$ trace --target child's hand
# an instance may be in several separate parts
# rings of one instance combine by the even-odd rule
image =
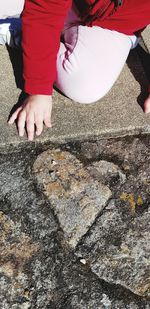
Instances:
[[[144,112],[146,113],[150,113],[150,93],[146,100],[144,104]]]
[[[17,123],[19,136],[23,136],[25,131],[25,124],[26,126],[27,133],[28,137],[28,140],[33,140],[34,136],[35,127],[36,125],[36,135],[38,136],[42,133],[43,129],[43,121],[46,126],[50,128],[52,126],[51,123],[52,100],[52,97],[47,95],[31,95],[24,101],[21,107],[20,107],[13,113],[8,122],[9,124],[13,124],[17,119]]]

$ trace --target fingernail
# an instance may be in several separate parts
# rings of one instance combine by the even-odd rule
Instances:
[[[8,122],[8,124],[12,124],[13,123],[10,119]]]
[[[146,109],[144,110],[145,114],[146,114],[150,113],[150,110]]]
[[[29,137],[28,140],[31,141],[34,139],[31,137]]]

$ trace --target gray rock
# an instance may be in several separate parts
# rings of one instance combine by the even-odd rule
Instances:
[[[132,219],[129,217],[125,219],[121,210],[116,201],[115,207],[109,206],[104,211],[102,216],[97,221],[90,234],[86,236],[83,244],[79,246],[76,252],[77,256],[86,260],[86,262],[94,273],[100,278],[108,282],[123,286],[128,289],[129,289],[134,293],[141,296],[150,296],[150,222],[150,211],[145,212],[140,216],[133,215]],[[125,194],[120,197],[125,200],[129,197]]]
[[[120,184],[125,182],[126,178],[126,175],[122,172],[118,166],[111,162],[100,160],[101,161],[93,162],[88,168],[88,170],[91,176],[92,176],[99,181],[100,181],[106,184],[106,183],[108,184],[113,182],[114,183],[119,182]]]
[[[41,154],[34,163],[33,171],[40,186],[42,185],[45,195],[47,196],[63,230],[65,237],[65,239],[70,246],[74,248],[82,237],[88,230],[94,222],[97,217],[106,205],[107,202],[111,195],[110,189],[91,176],[87,169],[83,166],[81,162],[68,152],[61,152],[59,149],[54,151],[47,151]]]
[[[89,160],[92,159],[98,159],[98,158],[100,151],[98,146],[97,143],[93,142],[83,142],[81,146],[81,154],[84,155],[85,158]]]
[[[59,223],[49,202],[42,193],[43,185],[41,181],[42,190],[36,184],[36,179],[32,174],[31,170],[33,162],[37,159],[37,154],[48,147],[46,144],[44,149],[23,147],[20,152],[17,148],[15,153],[10,150],[5,149],[5,154],[0,156],[0,222],[2,230],[1,234],[0,285],[0,307],[4,309],[25,309],[29,308],[34,309],[106,309],[110,304],[112,309],[150,309],[148,299],[135,294],[125,287],[114,283],[102,280],[91,270],[89,261],[85,253],[89,251],[87,240],[87,236],[82,237],[82,257],[80,252],[79,257],[74,255],[74,250],[68,250],[62,243],[65,235],[60,229]],[[101,228],[98,217],[87,233],[89,237],[97,225],[97,239],[95,233],[95,242],[99,244],[102,237],[107,251],[110,245],[118,247],[120,243],[119,237],[124,240],[129,231],[138,231],[132,244],[138,243],[140,235],[148,235],[149,229],[148,223],[149,183],[150,168],[149,159],[149,137],[129,138],[119,140],[99,141],[97,150],[102,160],[113,162],[118,170],[126,174],[126,183],[121,182],[121,177],[113,188],[110,186],[114,196],[107,207],[107,214],[114,212],[114,225],[111,220],[106,220],[109,227],[105,227],[105,232],[101,235]],[[87,174],[92,178],[87,167],[94,168],[90,160],[88,167],[86,160],[79,169],[79,161],[72,156],[73,160],[68,167],[69,171],[76,176],[78,181],[82,178],[84,183]],[[43,180],[42,168],[45,163],[43,174],[46,182],[46,175],[50,173],[53,183],[57,177],[57,173],[45,162],[41,161],[40,172]],[[146,268],[143,262],[144,258],[147,254],[148,238],[144,238],[145,246],[139,259],[144,274]],[[111,172],[102,177],[108,181],[108,185],[112,184]],[[64,176],[65,168],[61,174],[60,181],[67,188]],[[75,149],[67,145],[68,150],[77,153],[80,146]],[[135,267],[129,268],[130,277],[134,276]],[[95,244],[91,242],[90,251],[95,250]],[[84,173],[79,178],[79,172],[83,167]],[[116,207],[119,220],[115,221]],[[60,161],[62,152],[57,152]],[[99,215],[105,214],[105,208]],[[56,161],[53,161],[53,166],[56,166]],[[136,255],[132,258],[134,263]],[[101,177],[99,172],[96,177]],[[84,157],[78,153],[78,157]],[[47,173],[44,172],[47,165]],[[95,253],[95,260],[98,258]],[[76,160],[77,167],[74,166]]]

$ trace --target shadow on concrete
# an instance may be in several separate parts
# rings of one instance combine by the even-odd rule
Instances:
[[[140,105],[143,110],[144,108],[144,103],[148,95],[147,87],[148,85],[148,80],[150,83],[150,73],[149,69],[150,65],[150,54],[144,50],[144,49],[142,46],[138,45],[133,51],[132,49],[127,60],[127,64],[136,81],[138,82],[141,88],[141,90],[140,94],[137,99],[138,104]],[[140,64],[139,62],[138,60],[140,60]]]
[[[12,114],[16,111],[16,109],[22,105],[24,101],[27,97],[28,96],[23,90],[24,86],[23,75],[23,64],[22,53],[22,49],[20,48],[12,48],[8,46],[6,46],[9,55],[13,70],[14,75],[17,88],[21,89],[22,91],[19,97],[17,102],[12,108],[9,115],[8,119],[10,118]]]
[[[22,105],[24,101],[28,96],[27,94],[22,91],[19,97],[17,102],[12,108],[9,115],[8,120],[11,116],[16,110],[18,108]]]
[[[138,45],[137,48],[137,52],[139,56],[143,67],[149,82],[150,84],[150,69],[149,71],[150,65],[150,56],[149,52],[144,49],[141,45]]]
[[[21,89],[22,91],[22,92],[19,98],[17,103],[15,105],[15,109],[22,105],[22,104],[24,100],[27,96],[23,91],[24,87],[23,72],[23,66],[22,49],[20,48],[12,48],[7,45],[7,50],[9,55],[13,70],[14,75],[17,88]],[[65,94],[58,89],[56,85],[55,84],[53,88],[60,94],[67,98],[68,98]],[[13,112],[15,111],[13,108]]]
[[[127,64],[136,81],[140,84],[141,90],[141,92],[137,99],[138,104],[140,105],[143,110],[144,107],[144,102],[148,94],[147,91],[147,86],[148,84],[146,78],[150,81],[150,73],[149,69],[150,65],[150,54],[144,50],[143,46],[138,45],[135,49],[131,51],[127,60]],[[13,112],[20,106],[21,106],[24,100],[27,96],[27,94],[23,92],[24,83],[22,74],[23,70],[22,48],[12,48],[8,46],[7,47],[7,48],[12,65],[16,84],[17,88],[20,88],[22,91],[21,95],[19,96],[18,101],[13,107],[9,117],[10,117]],[[58,91],[61,95],[66,96],[55,86],[54,85],[54,89]],[[141,63],[139,65],[139,59]],[[143,70],[143,68],[145,73],[144,75]]]
[[[20,48],[12,48],[7,45],[7,50],[11,61],[14,74],[16,85],[19,89],[23,90],[24,85],[23,76],[22,71],[23,73],[23,64],[22,53],[22,49]]]

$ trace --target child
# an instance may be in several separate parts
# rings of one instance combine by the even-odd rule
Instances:
[[[22,17],[23,34],[22,42],[24,65],[24,70],[23,74],[25,82],[25,90],[29,95],[22,105],[14,112],[9,121],[10,124],[17,120],[18,125],[19,135],[23,137],[26,124],[29,141],[33,139],[36,125],[36,135],[41,135],[43,128],[43,122],[47,127],[51,127],[52,89],[54,83],[63,93],[72,99],[81,103],[92,103],[103,97],[113,85],[120,73],[128,56],[130,49],[135,47],[138,42],[138,37],[142,29],[150,23],[150,5],[149,0],[138,1],[134,0],[79,0],[81,1],[74,0],[71,8],[72,0],[33,0],[25,0],[25,5]],[[145,113],[150,112],[150,94],[144,105]],[[64,43],[60,42],[60,33]]]

